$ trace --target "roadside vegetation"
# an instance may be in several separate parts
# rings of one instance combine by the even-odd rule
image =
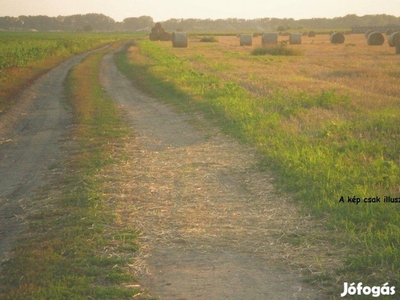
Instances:
[[[128,35],[116,34],[94,33],[52,33],[30,32],[0,32],[0,112],[7,107],[13,104],[13,100],[12,96],[27,84],[45,72],[71,56],[96,48],[115,41],[128,38]]]
[[[141,88],[156,97],[176,104],[181,110],[190,111],[200,110],[219,124],[223,130],[256,147],[261,155],[260,168],[272,169],[278,176],[277,183],[295,195],[295,199],[304,207],[304,211],[324,220],[328,228],[339,234],[341,241],[348,245],[348,256],[343,258],[345,269],[336,270],[337,278],[324,278],[323,274],[308,274],[312,281],[324,280],[331,282],[338,291],[344,281],[357,282],[372,286],[387,283],[392,286],[400,286],[400,203],[384,203],[384,196],[400,197],[400,163],[399,159],[400,139],[399,123],[400,119],[398,79],[400,68],[392,64],[393,52],[389,47],[376,48],[366,47],[365,37],[354,35],[352,43],[356,47],[334,46],[324,40],[329,37],[317,37],[315,43],[312,39],[297,48],[306,52],[301,56],[269,55],[253,56],[250,49],[239,47],[236,37],[219,37],[218,45],[210,47],[203,43],[192,42],[187,50],[172,48],[168,45],[143,40],[136,46],[117,56],[118,67]],[[364,203],[367,198],[380,198],[380,203]],[[358,198],[362,201],[356,205]]]
[[[268,46],[258,47],[253,50],[252,50],[251,54],[254,55],[266,55],[285,56],[299,56],[304,55],[304,51],[300,50],[301,49],[288,48],[287,42],[281,41],[278,45],[272,46]]]
[[[74,118],[74,129],[70,137],[74,142],[68,144],[69,157],[66,165],[68,172],[54,187],[45,188],[35,201],[41,204],[28,217],[28,232],[14,250],[13,257],[2,263],[2,275],[0,279],[0,299],[129,299],[139,294],[138,287],[129,268],[133,255],[138,247],[136,243],[137,232],[126,224],[121,228],[115,223],[118,217],[104,197],[104,190],[111,179],[100,176],[102,170],[113,163],[117,163],[115,148],[130,132],[121,121],[120,114],[112,99],[108,98],[103,91],[98,79],[100,60],[104,54],[118,46],[119,42],[110,48],[93,53],[71,71],[66,82],[69,101],[68,106],[72,110]]]

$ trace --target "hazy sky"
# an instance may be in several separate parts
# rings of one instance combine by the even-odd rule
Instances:
[[[328,1],[314,0],[198,0],[171,0],[167,1],[159,0],[45,0],[0,0],[0,16],[39,15],[46,15],[51,16],[93,13],[102,13],[119,22],[128,17],[138,17],[144,15],[153,17],[154,21],[163,21],[173,18],[195,18],[204,19],[209,18],[213,19],[238,18],[250,19],[268,17],[301,19],[306,18],[323,17],[330,18],[354,14],[361,16],[368,14],[386,14],[400,16],[400,0],[332,0]]]

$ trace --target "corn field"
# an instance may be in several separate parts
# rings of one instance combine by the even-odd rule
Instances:
[[[121,35],[114,34],[80,33],[50,33],[28,32],[0,32],[0,77],[6,68],[21,67],[19,68],[27,67],[34,63],[39,62],[53,56],[66,57],[95,48],[110,42],[121,39]]]

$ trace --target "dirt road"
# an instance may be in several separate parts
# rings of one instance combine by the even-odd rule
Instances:
[[[171,299],[325,299],[319,290],[304,284],[302,271],[319,272],[318,266],[324,258],[317,263],[312,261],[315,253],[329,253],[329,245],[308,243],[307,237],[314,234],[312,228],[319,230],[319,225],[299,213],[299,209],[290,203],[290,199],[276,192],[270,174],[257,171],[255,152],[221,133],[199,115],[180,115],[171,107],[141,93],[119,72],[113,62],[113,52],[103,58],[100,78],[105,90],[125,112],[126,119],[132,126],[136,137],[126,142],[124,163],[112,167],[116,183],[107,190],[109,201],[117,202],[122,226],[134,226],[141,230],[141,251],[134,269],[141,279],[141,283],[153,296]],[[0,117],[0,259],[4,259],[24,226],[24,209],[31,205],[37,189],[51,183],[55,176],[63,172],[60,166],[66,156],[59,141],[66,136],[71,119],[64,107],[63,81],[69,69],[82,59],[82,55],[69,60],[45,75],[22,93],[18,104]],[[298,246],[287,240],[298,240]]]
[[[319,227],[308,218],[301,216],[297,208],[284,196],[277,194],[269,174],[257,171],[255,154],[253,150],[220,133],[208,122],[195,115],[189,116],[176,113],[173,108],[141,93],[119,72],[113,62],[113,54],[109,53],[103,60],[100,77],[102,84],[108,93],[125,112],[127,121],[132,125],[137,138],[127,143],[127,151],[130,157],[124,166],[118,166],[112,171],[115,177],[120,178],[121,185],[110,189],[108,197],[120,205],[120,211],[125,216],[123,224],[134,225],[142,230],[142,264],[137,269],[144,286],[149,288],[152,295],[168,299],[324,299],[317,289],[309,287],[303,282],[300,267],[290,267],[310,262],[316,246],[304,241],[295,247],[285,240],[290,236],[303,237],[312,232],[312,226]],[[313,263],[307,267],[314,269]]]
[[[69,69],[81,61],[87,53],[72,58],[45,74],[18,96],[17,104],[0,115],[0,245],[0,260],[6,258],[12,245],[18,237],[25,224],[24,218],[26,209],[32,206],[37,188],[48,185],[62,171],[59,167],[65,156],[60,147],[59,141],[68,131],[68,127],[71,122],[70,115],[65,108],[65,99],[63,82]]]

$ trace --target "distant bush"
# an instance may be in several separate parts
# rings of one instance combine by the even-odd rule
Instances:
[[[213,36],[209,36],[211,37],[204,37],[200,39],[200,42],[218,42],[218,40]]]
[[[298,49],[289,48],[287,47],[287,43],[284,41],[279,43],[279,44],[275,46],[271,46],[255,48],[251,53],[253,55],[266,55],[287,56],[300,56],[305,54],[302,50]]]

